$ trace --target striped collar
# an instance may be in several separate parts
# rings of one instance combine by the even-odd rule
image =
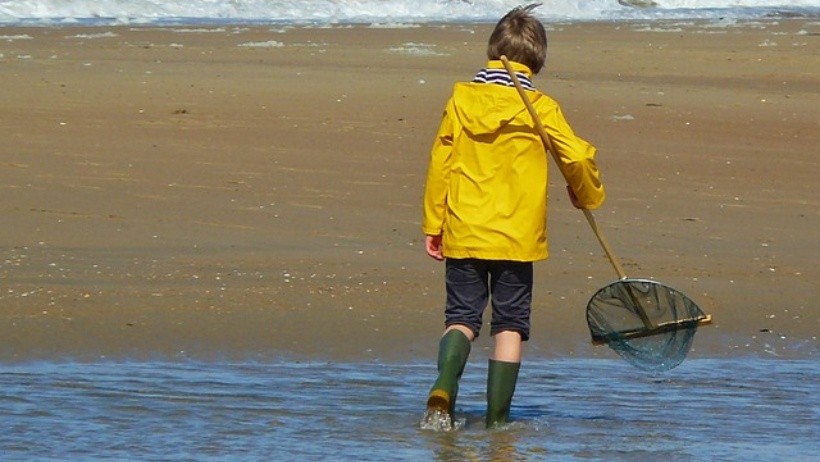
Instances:
[[[479,71],[476,75],[473,80],[474,83],[492,83],[512,87],[514,84],[510,76],[505,69],[486,68]],[[527,74],[520,72],[515,73],[523,88],[534,92],[535,88]]]

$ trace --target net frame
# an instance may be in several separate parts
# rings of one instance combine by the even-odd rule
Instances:
[[[672,369],[682,363],[690,349],[698,326],[710,322],[711,318],[702,311],[695,302],[681,292],[663,283],[651,279],[624,278],[600,288],[590,299],[586,308],[587,323],[594,344],[606,344],[623,358],[638,368],[652,372],[660,372]]]

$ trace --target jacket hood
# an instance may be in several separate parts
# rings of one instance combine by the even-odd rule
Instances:
[[[455,85],[452,98],[456,116],[466,130],[475,135],[494,133],[517,118],[524,116],[528,112],[515,87],[501,84],[469,82],[471,83],[459,83]],[[529,74],[529,70],[525,66],[515,63],[519,67],[515,70]],[[501,62],[490,61],[487,68],[497,68]],[[526,119],[525,123],[531,124],[530,120]],[[535,92],[531,97],[539,94]]]

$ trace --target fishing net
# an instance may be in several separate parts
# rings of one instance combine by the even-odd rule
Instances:
[[[590,300],[587,306],[587,320],[593,343],[606,344],[634,366],[652,372],[662,372],[678,366],[685,358],[691,347],[698,325],[709,322],[710,318],[690,299],[678,291],[659,282],[640,279],[622,279],[600,289]]]
[[[639,368],[654,372],[669,370],[680,364],[685,358],[690,348],[698,325],[711,322],[711,317],[705,314],[687,297],[671,288],[653,281],[626,278],[619,262],[607,243],[590,210],[582,209],[587,220],[618,275],[620,280],[600,289],[591,299],[587,306],[587,320],[594,343],[606,343],[626,360]],[[557,165],[562,166],[562,161],[537,112],[518,79],[517,75],[507,57],[501,56],[501,60],[533,121],[545,147],[552,155]],[[572,184],[563,169],[559,169],[565,176],[568,185]]]

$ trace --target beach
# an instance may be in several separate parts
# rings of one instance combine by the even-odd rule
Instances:
[[[0,360],[5,362],[71,359],[230,359],[319,358],[331,360],[403,360],[433,358],[443,323],[443,266],[425,255],[420,227],[422,195],[428,156],[445,101],[455,81],[468,80],[485,64],[484,47],[492,25],[452,24],[411,27],[157,26],[0,28],[0,77],[2,84],[0,171]],[[817,353],[820,210],[818,204],[820,121],[818,23],[800,18],[720,25],[710,22],[592,23],[548,24],[550,50],[547,67],[533,82],[557,100],[578,134],[596,145],[608,199],[595,215],[629,276],[658,279],[689,295],[715,322],[699,330],[690,357],[765,356],[808,359]],[[612,351],[591,345],[583,311],[591,294],[617,277],[581,213],[570,206],[559,174],[551,169],[548,261],[537,263],[532,336],[526,354],[537,358],[614,357]],[[476,343],[480,352],[491,346],[486,330]]]

